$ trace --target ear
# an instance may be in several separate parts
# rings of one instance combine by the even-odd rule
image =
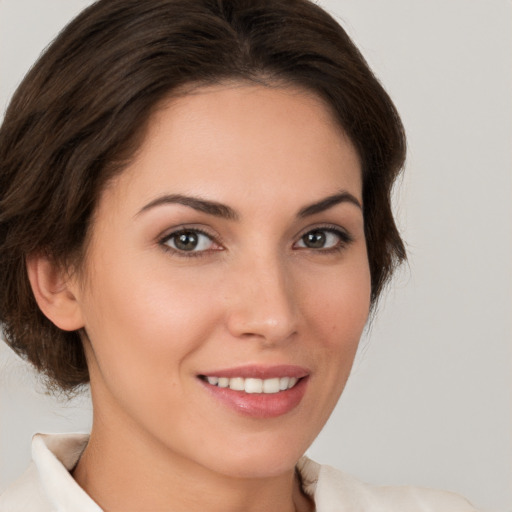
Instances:
[[[49,320],[62,330],[71,331],[85,327],[81,308],[77,298],[78,287],[66,270],[58,266],[45,256],[35,255],[27,258],[26,267],[31,287],[37,303],[42,312]]]

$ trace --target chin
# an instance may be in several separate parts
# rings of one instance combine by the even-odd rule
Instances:
[[[257,440],[242,447],[233,445],[225,446],[221,453],[212,456],[210,468],[214,469],[217,473],[236,478],[272,478],[293,471],[295,466],[308,447],[298,446],[291,437],[288,441],[270,442],[265,443]]]

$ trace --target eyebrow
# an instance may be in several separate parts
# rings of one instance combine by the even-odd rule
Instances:
[[[180,204],[194,209],[201,212],[217,217],[223,218],[229,220],[238,220],[239,216],[237,212],[228,206],[217,202],[179,194],[171,194],[162,196],[152,201],[143,207],[137,214],[138,215],[148,210],[162,205],[171,204]]]
[[[362,206],[359,200],[352,194],[346,191],[342,191],[339,193],[328,197],[305,207],[300,210],[297,216],[301,218],[307,217],[327,210],[341,203],[349,202],[362,210]]]
[[[235,210],[228,206],[214,201],[199,198],[180,194],[172,194],[159,197],[144,206],[137,214],[137,216],[148,210],[162,205],[171,204],[180,204],[189,207],[206,214],[229,220],[239,220],[240,216]],[[341,203],[348,202],[362,209],[361,203],[355,196],[345,191],[341,192],[304,207],[298,211],[297,217],[302,218],[310,216],[327,210]]]

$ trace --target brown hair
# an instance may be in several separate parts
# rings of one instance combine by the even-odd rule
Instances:
[[[309,0],[99,0],[68,25],[29,72],[12,99],[0,131],[0,317],[7,343],[64,391],[88,382],[88,371],[79,333],[61,331],[39,311],[29,284],[25,262],[28,255],[44,252],[58,264],[80,261],[96,201],[107,180],[119,172],[137,149],[153,109],[173,92],[189,84],[210,84],[232,79],[295,85],[310,90],[325,100],[356,147],[362,161],[364,217],[374,304],[397,263],[405,258],[405,250],[391,213],[390,191],[405,159],[405,135],[396,109],[351,40],[335,20]]]

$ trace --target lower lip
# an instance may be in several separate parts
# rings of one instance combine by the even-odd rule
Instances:
[[[294,387],[290,389],[276,393],[256,393],[252,394],[211,385],[206,382],[201,380],[201,382],[207,390],[216,398],[236,412],[245,416],[256,418],[272,418],[281,416],[287,414],[299,405],[305,393],[308,381],[308,376],[300,379]]]

